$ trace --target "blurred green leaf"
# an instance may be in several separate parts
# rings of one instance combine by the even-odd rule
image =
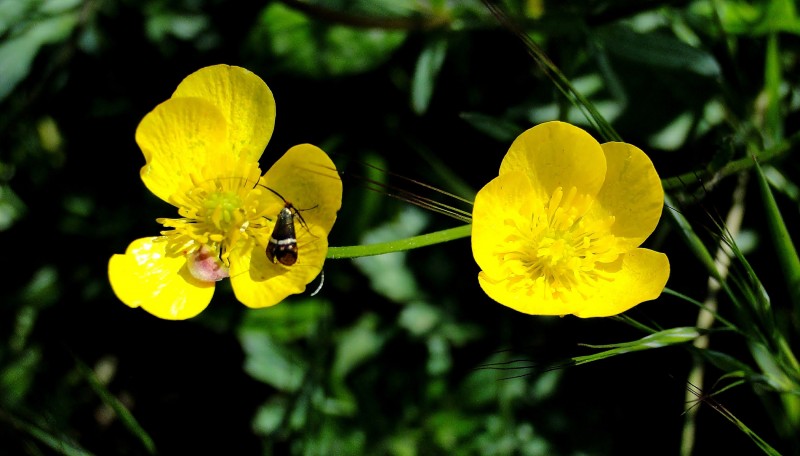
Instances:
[[[79,7],[84,3],[84,0],[42,0],[39,11],[44,14],[60,14]]]
[[[439,334],[434,334],[427,338],[428,358],[426,365],[426,369],[429,374],[433,376],[443,375],[451,369],[453,363],[449,343],[443,335]]]
[[[464,404],[467,408],[479,408],[493,405],[499,400],[505,406],[504,400],[512,399],[527,388],[527,374],[530,374],[532,362],[524,356],[514,355],[509,352],[495,353],[481,364],[482,368],[472,371],[459,386],[457,396],[463,398]]]
[[[392,30],[370,29],[357,29],[340,25],[330,25],[311,19],[304,14],[276,2],[265,8],[251,41],[262,46],[266,43],[284,69],[305,76],[319,78],[345,75],[363,72],[371,69],[388,59],[405,39],[405,32]]]
[[[688,111],[677,116],[660,130],[648,138],[648,143],[657,148],[665,150],[676,150],[684,145],[693,126],[695,121],[694,116]]]
[[[39,0],[0,0],[0,36],[2,36],[9,32],[12,28],[24,22],[26,16],[37,4]]]
[[[412,334],[416,336],[421,336],[431,331],[441,320],[441,313],[438,309],[423,302],[413,302],[404,307],[400,314],[398,322],[400,326],[405,328]]]
[[[275,306],[268,309],[250,309],[245,312],[244,317],[239,327],[239,331],[250,332],[264,332],[269,334],[276,342],[284,344],[300,340],[306,339],[315,334],[321,319],[330,315],[330,304],[326,301],[316,298],[307,298],[303,299],[293,299],[290,305],[282,306]]]
[[[92,456],[93,453],[86,451],[71,439],[64,435],[56,435],[50,430],[46,430],[39,426],[8,414],[4,410],[0,409],[0,420],[7,422],[15,429],[35,439],[53,450],[54,454],[59,454],[65,456]],[[33,446],[27,446],[32,455],[41,454],[37,448]]]
[[[764,91],[766,96],[763,129],[766,147],[771,147],[781,142],[783,138],[783,112],[781,103],[780,88],[783,82],[778,37],[776,34],[770,34],[767,41],[766,57],[764,67],[765,76],[764,74],[765,84]]]
[[[760,368],[764,375],[764,379],[775,391],[782,392],[791,392],[796,389],[796,385],[790,377],[786,373],[777,359],[773,351],[768,348],[763,344],[752,342],[750,348],[753,357]],[[800,393],[800,391],[795,391],[796,393]]]
[[[125,427],[130,432],[138,438],[149,454],[156,454],[156,449],[155,444],[150,436],[138,422],[130,411],[117,397],[110,393],[104,384],[100,382],[92,370],[81,361],[76,359],[76,367],[95,393],[100,397],[104,404],[112,409]]]
[[[510,121],[500,118],[494,117],[479,113],[471,112],[464,112],[459,115],[463,119],[474,128],[501,143],[510,143],[525,129]]]
[[[417,282],[406,264],[407,252],[395,252],[388,254],[356,258],[352,262],[369,278],[372,289],[384,296],[397,302],[404,302],[414,298],[417,294]],[[406,207],[398,215],[396,219],[365,233],[362,239],[362,244],[373,244],[386,241],[406,238],[419,234],[428,223],[426,214],[421,210],[411,207]]]
[[[747,364],[726,353],[715,350],[705,349],[699,354],[702,356],[712,364],[724,372],[728,373],[735,372],[741,372],[746,376],[751,378],[755,376],[756,372]]]
[[[785,279],[795,309],[800,311],[800,258],[793,243],[792,238],[779,209],[766,178],[757,161],[755,165],[757,180],[767,217],[766,218],[780,267]]]
[[[421,115],[427,111],[434,89],[437,76],[440,71],[446,55],[447,49],[447,41],[445,37],[441,36],[426,44],[418,59],[412,82],[411,92],[412,98],[412,107],[415,113]]]
[[[349,372],[378,353],[383,344],[386,340],[387,334],[380,332],[378,328],[378,319],[376,315],[370,313],[363,316],[352,326],[343,331],[338,337],[334,361],[331,373],[333,379],[342,382]]]
[[[717,15],[726,33],[735,35],[756,36],[779,32],[784,32],[800,34],[800,19],[797,14],[795,0],[767,0],[755,2],[743,0],[728,0],[720,2],[698,2],[694,9],[696,13],[710,16]],[[710,8],[716,8],[716,13],[712,12]]]
[[[21,299],[24,304],[39,309],[49,306],[58,301],[61,293],[59,288],[60,284],[58,269],[51,265],[43,265],[35,272],[29,282],[26,283],[21,295]]]
[[[283,423],[286,414],[287,404],[284,399],[278,398],[261,405],[258,409],[252,421],[253,430],[258,434],[268,436],[278,431]]]
[[[239,329],[239,339],[245,355],[244,370],[252,377],[285,392],[294,392],[298,390],[302,383],[307,367],[302,357],[298,356],[289,349],[277,343],[269,334],[267,328],[250,328]]]
[[[28,348],[23,351],[12,355],[5,359],[0,373],[0,402],[5,407],[12,409],[22,402],[33,385],[33,381],[37,370],[42,360],[41,350],[37,348]]]
[[[692,252],[705,268],[710,276],[719,279],[719,274],[714,259],[692,226],[682,213],[677,208],[678,206],[674,203],[669,195],[665,193],[665,202],[666,212],[673,220],[676,224],[681,235]]]
[[[147,35],[152,41],[157,43],[163,41],[168,36],[173,36],[182,40],[192,40],[198,37],[201,33],[206,32],[210,24],[210,20],[207,16],[198,14],[193,15],[163,12],[149,16],[147,20],[146,27]]]
[[[78,12],[71,11],[50,17],[41,18],[19,25],[10,38],[0,44],[0,69],[0,100],[4,99],[29,74],[33,60],[44,45],[60,42],[70,36],[78,21]]]
[[[27,209],[24,203],[15,193],[9,185],[0,185],[0,231],[4,231],[10,228],[18,220],[24,215]]]
[[[673,36],[655,32],[651,33],[636,33],[626,26],[620,25],[606,28],[598,33],[598,37],[608,51],[630,60],[657,68],[686,71],[709,77],[719,77],[721,72],[719,65],[713,55],[703,50],[691,46],[679,40]]]
[[[783,194],[799,205],[800,205],[800,186],[799,186],[787,178],[786,175],[777,168],[773,166],[763,166],[762,170],[767,180],[773,189]]]
[[[389,336],[385,333],[379,331],[377,326],[379,322],[377,315],[369,313],[363,316],[354,324],[340,333],[337,338],[334,358],[330,373],[331,384],[336,396],[334,407],[331,411],[337,415],[342,415],[346,416],[354,414],[358,408],[358,402],[348,386],[346,378],[350,372],[373,357],[377,356]]]
[[[472,416],[463,414],[456,410],[444,410],[435,412],[430,418],[427,424],[433,431],[433,437],[438,445],[444,450],[455,451],[459,448],[459,444],[472,433],[478,430],[480,423]]]

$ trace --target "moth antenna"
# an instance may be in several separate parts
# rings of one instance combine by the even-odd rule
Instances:
[[[324,282],[324,270],[320,270],[320,282],[316,289],[309,295],[312,297],[319,293],[321,290],[323,286]]]

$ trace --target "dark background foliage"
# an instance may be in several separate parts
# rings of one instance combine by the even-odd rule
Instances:
[[[173,217],[173,209],[147,192],[137,174],[144,160],[132,136],[140,119],[172,92],[182,78],[204,66],[223,63],[247,67],[265,80],[277,98],[277,127],[262,159],[263,170],[295,143],[311,142],[330,153],[344,173],[345,199],[330,241],[333,246],[361,244],[367,235],[386,240],[451,227],[461,223],[370,191],[356,176],[367,174],[417,192],[424,189],[359,165],[363,161],[468,197],[492,178],[513,137],[538,122],[560,118],[585,125],[513,35],[479,2],[295,2],[25,0],[0,2],[0,103],[0,228],[5,262],[0,301],[0,454],[146,454],[154,447],[158,454],[678,454],[691,354],[683,345],[618,357],[578,367],[552,368],[592,350],[577,344],[622,342],[645,336],[633,327],[611,320],[524,316],[491,301],[478,286],[468,238],[409,252],[403,256],[327,262],[325,286],[317,297],[296,296],[270,309],[246,310],[222,284],[206,312],[188,322],[164,322],[118,301],[107,284],[107,260],[137,238],[157,233],[156,217]],[[787,104],[779,123],[758,123],[758,97],[765,89],[766,25],[757,22],[744,32],[723,37],[703,1],[544,2],[541,17],[534,1],[503,4],[562,70],[599,107],[625,139],[648,152],[663,178],[690,173],[674,192],[682,212],[703,233],[729,205],[735,177],[700,185],[697,176],[715,163],[745,157],[742,136],[797,131],[797,102]],[[665,221],[646,246],[668,253],[673,269],[668,287],[702,301],[708,274]],[[758,390],[744,386],[720,398],[726,407],[779,450],[798,453],[798,442],[779,434]],[[750,439],[701,402],[695,454],[757,453]],[[636,319],[663,328],[694,325],[697,308],[666,294],[627,313]],[[767,30],[780,34],[786,100],[798,95],[796,31],[791,24]],[[754,215],[745,225],[756,240],[748,255],[756,268],[772,269],[762,216]],[[796,162],[773,162],[790,179],[781,198],[789,227],[797,224]],[[797,316],[779,308],[787,293],[779,275],[760,275],[788,325],[798,325]],[[712,346],[750,362],[742,340],[722,333]],[[707,389],[723,372],[709,366]],[[122,404],[132,415],[114,414],[109,407]],[[758,13],[779,2],[755,2]],[[747,200],[756,215],[760,202]],[[486,369],[490,363],[519,362]]]

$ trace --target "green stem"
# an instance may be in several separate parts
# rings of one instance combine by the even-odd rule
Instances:
[[[678,176],[662,179],[662,184],[665,190],[670,190],[684,187],[687,183],[696,181],[699,177],[707,179],[711,178],[713,173],[714,179],[719,179],[746,170],[753,168],[755,163],[751,155],[731,162],[730,162],[715,173],[692,171]],[[797,145],[800,140],[800,132],[794,134],[787,139],[758,153],[758,159],[760,163],[764,163],[781,155]]]
[[[339,247],[330,247],[328,250],[327,258],[332,259],[353,258],[358,257],[378,255],[409,250],[426,246],[445,242],[461,238],[468,237],[471,233],[471,224],[467,224],[462,226],[408,238],[385,242],[367,245],[363,245]]]

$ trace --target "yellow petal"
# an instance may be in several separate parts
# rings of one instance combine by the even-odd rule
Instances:
[[[226,65],[215,65],[200,69],[183,80],[171,98],[188,97],[201,98],[213,105],[221,112],[229,127],[226,140],[234,154],[233,160],[244,159],[251,161],[257,161],[263,152],[272,134],[275,120],[275,102],[271,91],[261,78],[245,68]]]
[[[503,246],[511,236],[519,236],[518,226],[527,231],[530,227],[533,211],[538,208],[541,214],[544,202],[537,199],[530,180],[523,172],[510,171],[497,177],[488,183],[477,193],[473,207],[471,240],[473,255],[480,268],[490,276],[498,276],[502,274],[503,266],[503,257],[497,253],[509,248]]]
[[[494,300],[520,312],[535,315],[561,315],[574,314],[580,318],[613,316],[621,313],[643,302],[657,298],[663,291],[670,273],[670,264],[665,254],[645,249],[635,249],[621,257],[619,261],[606,267],[606,272],[611,273],[613,280],[602,282],[592,287],[585,286],[578,290],[572,290],[565,296],[554,298],[545,292],[544,281],[529,280],[523,287],[510,286],[507,280],[491,278],[482,271],[479,275],[479,282],[482,289]]]
[[[265,173],[262,184],[276,191],[298,209],[305,222],[316,235],[319,229],[320,235],[327,236],[336,220],[337,213],[341,206],[342,194],[342,183],[334,164],[324,151],[310,144],[303,144],[292,147]]]
[[[507,280],[494,280],[484,272],[480,272],[478,277],[480,286],[488,296],[497,302],[520,312],[532,315],[565,315],[576,311],[575,305],[578,301],[574,299],[566,300],[551,298],[544,290],[544,283],[533,280],[527,281],[528,287],[511,287]]]
[[[270,233],[259,233],[262,237],[256,238],[255,242],[241,243],[231,255],[231,279],[236,298],[249,307],[264,307],[277,304],[290,295],[303,292],[305,288],[320,272],[327,254],[328,244],[327,237],[335,221],[342,200],[342,183],[334,164],[322,150],[310,144],[302,144],[292,148],[269,169],[262,180],[262,184],[277,192],[298,210],[294,223],[298,249],[298,260],[293,266],[286,266],[270,262],[265,253]],[[274,219],[286,203],[276,196]]]
[[[670,275],[670,266],[668,258],[665,254],[646,249],[635,249],[623,255],[620,261],[612,265],[607,265],[606,268],[611,269],[613,280],[595,288],[594,292],[579,309],[573,312],[577,316],[582,318],[611,316],[619,314],[645,301],[653,300],[659,296],[663,290]]]
[[[157,237],[139,239],[131,243],[124,254],[113,255],[109,262],[108,272],[111,285],[118,298],[130,307],[141,307],[151,314],[163,319],[178,320],[190,318],[200,313],[209,303],[214,291],[214,283],[199,282],[186,271],[186,261],[184,257],[169,257],[166,253],[167,242],[160,241]]]
[[[318,232],[316,237],[300,225],[295,227],[298,244],[298,260],[293,266],[286,266],[269,261],[265,252],[267,239],[247,245],[242,244],[231,255],[231,283],[237,299],[248,307],[255,308],[268,307],[279,303],[292,294],[302,293],[306,287],[321,271],[328,249],[327,237]]]
[[[611,228],[611,234],[616,235],[619,247],[630,249],[639,246],[655,229],[659,221],[664,203],[664,194],[660,179],[649,157],[637,147],[622,142],[603,143],[602,148],[606,155],[607,171],[605,182],[597,197],[596,201],[587,217],[606,217],[610,215],[615,217],[615,222]]]
[[[529,129],[516,138],[501,164],[500,175],[512,171],[522,171],[530,177],[536,190],[538,198],[543,199],[550,196],[558,186],[567,191],[574,186],[580,194],[594,196],[601,189],[606,173],[605,156],[598,142],[582,129],[567,123],[554,121],[540,124]]]
[[[196,98],[168,99],[145,116],[136,130],[136,140],[144,155],[147,163],[140,171],[141,178],[150,191],[163,200],[170,203],[170,196],[183,186],[191,183],[190,174],[200,174],[207,162],[216,161],[229,150],[225,141],[227,128],[225,119],[215,107],[207,102]]]

